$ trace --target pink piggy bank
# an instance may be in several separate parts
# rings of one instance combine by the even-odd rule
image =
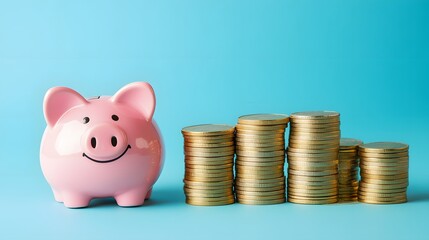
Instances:
[[[40,156],[41,167],[44,175],[51,187],[56,201],[63,202],[66,207],[73,208],[87,207],[93,198],[113,197],[119,206],[125,207],[142,205],[151,195],[152,188],[159,176],[163,166],[163,144],[157,125],[152,119],[155,107],[155,97],[154,92],[150,84],[143,82],[136,82],[125,86],[112,97],[102,97],[86,99],[74,90],[63,87],[56,87],[49,89],[45,96],[44,103],[44,114],[47,124],[41,143]]]

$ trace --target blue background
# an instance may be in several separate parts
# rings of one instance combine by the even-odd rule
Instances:
[[[428,158],[429,116],[429,2],[416,0],[360,1],[327,0],[323,1],[227,1],[22,1],[0,1],[0,97],[2,122],[0,144],[2,153],[0,163],[0,239],[28,239],[33,238],[56,239],[147,239],[262,239],[286,238],[309,239],[319,238],[336,239],[429,239],[429,162]],[[398,205],[341,204],[317,206],[298,205],[289,203],[267,206],[249,206],[237,204],[218,207],[197,207],[186,205],[181,187],[184,170],[181,127],[203,123],[236,123],[237,117],[244,114],[265,112],[284,113],[318,109],[339,111],[342,116],[342,136],[359,138],[365,141],[402,141],[410,144],[410,170],[409,203]],[[140,208],[119,208],[112,199],[93,201],[90,208],[70,210],[55,201],[39,167],[39,144],[45,125],[42,110],[43,96],[48,88],[59,85],[73,88],[85,96],[111,95],[128,82],[148,80],[156,91],[158,103],[155,116],[164,136],[166,153],[164,170],[154,189],[153,198]]]

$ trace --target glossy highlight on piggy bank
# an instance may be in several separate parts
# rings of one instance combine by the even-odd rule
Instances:
[[[74,90],[64,87],[56,87],[49,89],[45,96],[44,103],[44,113],[47,124],[41,143],[40,156],[41,167],[44,175],[51,187],[56,201],[63,202],[66,207],[73,208],[87,207],[93,198],[113,197],[119,206],[125,207],[142,205],[146,199],[150,198],[153,186],[160,174],[163,166],[163,145],[161,135],[156,124],[152,119],[156,103],[154,92],[150,84],[143,82],[137,82],[126,85],[111,97],[101,97],[86,99]]]

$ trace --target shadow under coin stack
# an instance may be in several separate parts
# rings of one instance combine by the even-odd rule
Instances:
[[[235,189],[238,203],[255,205],[285,203],[285,185],[284,168],[285,148],[284,133],[290,118],[286,115],[276,114],[254,114],[239,117],[236,129],[236,153],[237,155],[235,168],[236,172]]]
[[[184,190],[186,197],[186,203],[194,205],[207,206],[225,205],[234,203],[233,182],[234,142],[234,126],[226,125],[216,125],[206,124],[186,127],[181,130],[184,137],[185,169],[184,186]]]
[[[359,202],[378,204],[388,204],[403,203],[407,201],[406,193],[408,185],[408,178],[409,158],[408,153],[409,147],[407,144],[391,142],[375,142],[362,145],[359,149],[360,163],[360,168],[361,180],[359,186]]]
[[[338,164],[339,173],[338,181],[339,187],[339,202],[348,202],[357,201],[358,197],[358,185],[359,183],[358,178],[358,172],[359,162],[358,149],[360,144],[361,146],[362,141],[356,139],[348,138],[340,138],[339,161],[339,166]]]
[[[311,112],[300,112],[291,114],[290,120],[291,122],[288,151],[288,184],[287,193],[289,202],[303,204],[323,204],[334,203],[338,201],[338,158],[340,139],[340,113],[329,111],[313,111]]]

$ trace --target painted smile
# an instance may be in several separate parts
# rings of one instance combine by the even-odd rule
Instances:
[[[107,160],[99,160],[89,157],[87,154],[83,153],[83,157],[85,157],[92,161],[99,163],[109,163],[117,160],[121,158],[131,147],[132,146],[128,145],[124,152],[117,157],[113,159]]]

